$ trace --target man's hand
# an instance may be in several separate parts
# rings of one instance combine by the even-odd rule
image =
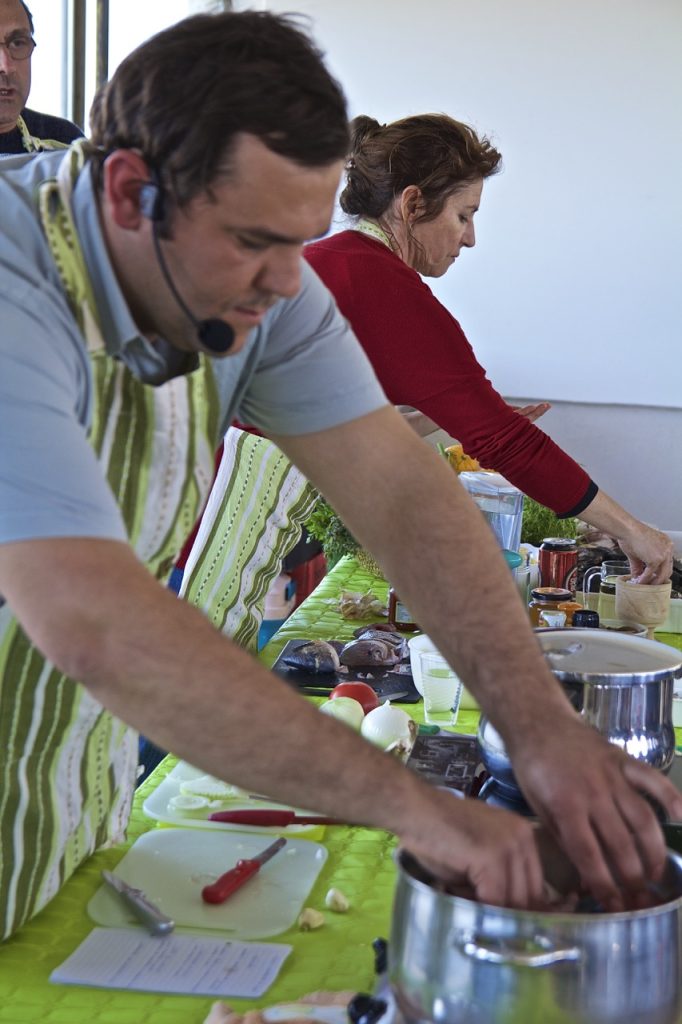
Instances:
[[[414,827],[399,835],[403,846],[412,853],[435,875],[451,886],[471,888],[476,898],[482,902],[501,906],[523,908],[542,905],[544,888],[543,873],[534,837],[536,830],[530,821],[512,813],[491,807],[472,799],[459,799],[450,793],[434,788],[428,811],[429,830],[420,830],[419,820],[415,820]],[[441,827],[433,824],[440,819]]]
[[[642,794],[646,794],[665,808],[672,820],[682,820],[682,796],[668,779],[659,772],[632,759],[576,717],[547,726],[544,738],[515,746],[513,761],[515,775],[528,801],[579,871],[583,885],[603,904],[613,911],[624,909],[627,903],[626,895],[641,892],[647,881],[660,877],[666,856],[664,839],[652,807]]]

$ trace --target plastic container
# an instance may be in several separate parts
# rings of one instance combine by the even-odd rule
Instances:
[[[459,480],[472,497],[484,515],[502,548],[512,551],[519,551],[523,509],[523,493],[513,486],[500,474],[487,471],[467,471],[459,474]]]
[[[258,650],[261,650],[294,610],[296,602],[296,583],[287,573],[280,573],[272,583],[266,595],[263,621],[260,627],[258,637]]]

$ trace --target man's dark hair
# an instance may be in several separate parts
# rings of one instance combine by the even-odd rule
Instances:
[[[307,35],[296,25],[294,17],[250,11],[199,15],[183,20],[147,41],[130,54],[96,96],[91,112],[91,156],[100,169],[107,155],[119,148],[139,150],[173,202],[181,207],[221,176],[230,176],[230,151],[239,132],[254,135],[273,152],[307,167],[324,166],[347,156],[349,137],[345,99],[340,87],[324,66],[321,55]]]
[[[32,15],[24,0],[19,0],[20,4],[27,16],[29,22],[29,26],[31,35],[35,34],[34,33],[34,24]]]

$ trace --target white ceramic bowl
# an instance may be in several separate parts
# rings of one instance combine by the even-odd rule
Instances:
[[[440,653],[429,637],[425,634],[419,634],[407,640],[410,653],[410,659],[411,671],[415,687],[419,694],[423,696],[423,689],[419,653],[430,651]],[[472,694],[463,686],[460,702],[460,708],[464,710],[478,710],[479,706]]]

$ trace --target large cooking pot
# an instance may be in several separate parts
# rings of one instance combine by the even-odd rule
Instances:
[[[672,765],[675,753],[675,738],[672,720],[672,704],[674,679],[682,674],[682,653],[667,645],[638,636],[594,629],[565,628],[536,630],[536,637],[552,669],[576,710],[609,741],[619,746],[633,757],[667,773]],[[512,794],[519,792],[504,742],[487,718],[483,715],[479,725],[478,736],[484,765],[497,781]]]
[[[389,949],[389,980],[400,1010],[409,1024],[436,1022],[440,1024],[677,1024],[682,1010],[682,858],[670,851],[662,886],[665,902],[655,908],[615,914],[555,913],[503,909],[445,893],[434,884],[432,877],[407,851],[398,852],[398,876]]]

